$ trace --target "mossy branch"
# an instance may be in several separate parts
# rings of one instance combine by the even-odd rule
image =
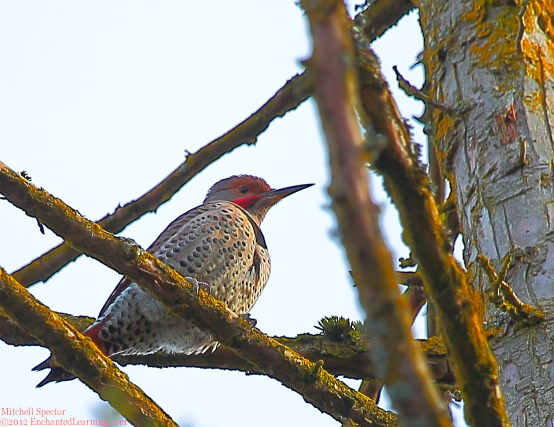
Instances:
[[[0,267],[0,306],[12,322],[36,339],[43,345],[54,349],[53,354],[56,361],[78,376],[81,380],[98,393],[101,399],[106,400],[131,423],[138,427],[178,427],[169,416],[136,386],[128,380],[128,377],[115,366],[112,361],[102,354],[91,341],[79,333],[71,324],[39,302],[21,285]]]
[[[364,147],[356,112],[360,101],[357,81],[351,23],[343,3],[338,0],[305,0],[300,2],[308,17],[313,43],[313,53],[307,63],[314,76],[314,93],[328,149],[331,169],[331,183],[329,190],[341,237],[360,296],[361,303],[367,315],[366,322],[367,332],[374,351],[372,355],[378,379],[383,381],[402,425],[451,426],[449,414],[437,390],[433,387],[421,353],[411,336],[408,308],[398,289],[391,256],[384,244],[378,225],[378,210],[370,200]]]
[[[271,337],[275,340],[297,352],[312,362],[322,360],[327,371],[335,376],[371,381],[375,380],[375,370],[371,360],[371,349],[358,330],[344,326],[340,334],[335,333],[337,328],[327,328],[319,334],[301,334],[295,337]],[[197,355],[170,355],[162,353],[139,356],[118,356],[113,359],[122,365],[143,365],[160,368],[167,367],[190,367],[229,370],[247,372],[251,374],[264,374],[252,364],[236,355],[233,351],[221,345],[216,351]],[[437,340],[428,343],[425,339],[420,341],[435,382],[443,392],[457,388],[443,345]],[[17,324],[9,320],[6,314],[0,308],[0,339],[9,345],[20,346],[30,346],[43,345],[40,341],[20,328]],[[74,316],[62,313],[55,313],[81,332],[94,322],[94,318],[83,316]]]
[[[270,338],[251,326],[249,322],[233,313],[221,302],[208,295],[202,290],[195,296],[191,285],[178,273],[128,239],[118,238],[102,229],[98,224],[88,221],[77,212],[43,190],[36,187],[0,162],[0,191],[9,201],[40,221],[78,250],[96,259],[127,277],[152,294],[168,308],[172,314],[190,320],[209,332],[218,341],[234,351],[237,355],[251,363],[266,375],[276,379],[302,395],[305,400],[337,420],[348,425],[371,426],[387,426],[396,425],[395,416],[377,407],[374,401],[348,387],[323,369],[317,369],[317,375],[314,375],[315,364],[304,358],[296,352]],[[34,332],[36,336],[41,335],[43,331],[37,322]],[[58,357],[57,346],[51,346],[54,356]]]
[[[464,271],[453,257],[450,243],[446,237],[425,168],[419,161],[419,147],[411,141],[409,131],[398,111],[396,105],[380,72],[378,60],[369,47],[369,42],[362,38],[359,31],[356,41],[357,65],[363,111],[359,114],[369,118],[374,136],[378,136],[376,149],[372,150],[371,167],[383,176],[386,188],[399,212],[404,231],[403,236],[418,261],[418,271],[423,279],[428,294],[435,305],[444,341],[455,370],[465,403],[466,418],[471,425],[508,426],[509,422],[500,390],[497,365],[484,332],[481,319],[474,308],[472,290],[466,281]]]

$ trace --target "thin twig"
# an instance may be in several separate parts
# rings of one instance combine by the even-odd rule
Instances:
[[[432,99],[429,95],[425,94],[422,90],[418,89],[412,85],[402,76],[398,70],[397,66],[392,66],[395,73],[399,86],[407,95],[412,97],[423,102],[428,106],[436,108],[444,111],[449,114],[456,114],[455,109],[449,106],[443,104]]]
[[[477,259],[480,266],[489,279],[492,289],[490,298],[496,307],[508,313],[510,317],[517,327],[526,327],[535,325],[541,322],[545,316],[542,311],[532,306],[521,301],[517,296],[509,284],[505,281],[509,269],[511,265],[514,248],[513,245],[511,249],[505,256],[501,264],[501,271],[497,274],[490,262],[485,256],[478,254]]]
[[[522,53],[522,41],[525,30],[525,26],[524,17],[530,2],[527,0],[523,0],[522,4],[518,13],[518,30],[515,39],[515,46],[517,55]]]

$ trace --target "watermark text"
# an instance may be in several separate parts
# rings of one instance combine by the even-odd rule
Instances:
[[[67,410],[63,409],[55,408],[25,407],[0,407],[0,427],[13,426],[103,426],[101,427],[127,425],[127,421],[123,419],[115,420],[110,420],[95,418],[86,419],[74,417],[69,415]]]

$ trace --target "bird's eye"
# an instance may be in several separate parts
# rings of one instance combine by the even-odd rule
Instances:
[[[248,188],[244,186],[243,186],[239,188],[238,191],[243,194],[246,194],[248,192]]]

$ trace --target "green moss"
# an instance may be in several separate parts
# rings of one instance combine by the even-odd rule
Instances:
[[[322,331],[324,336],[334,341],[343,341],[344,339],[352,334],[357,333],[353,323],[350,322],[350,320],[343,317],[333,316],[325,317],[318,321],[316,328],[317,329]]]

